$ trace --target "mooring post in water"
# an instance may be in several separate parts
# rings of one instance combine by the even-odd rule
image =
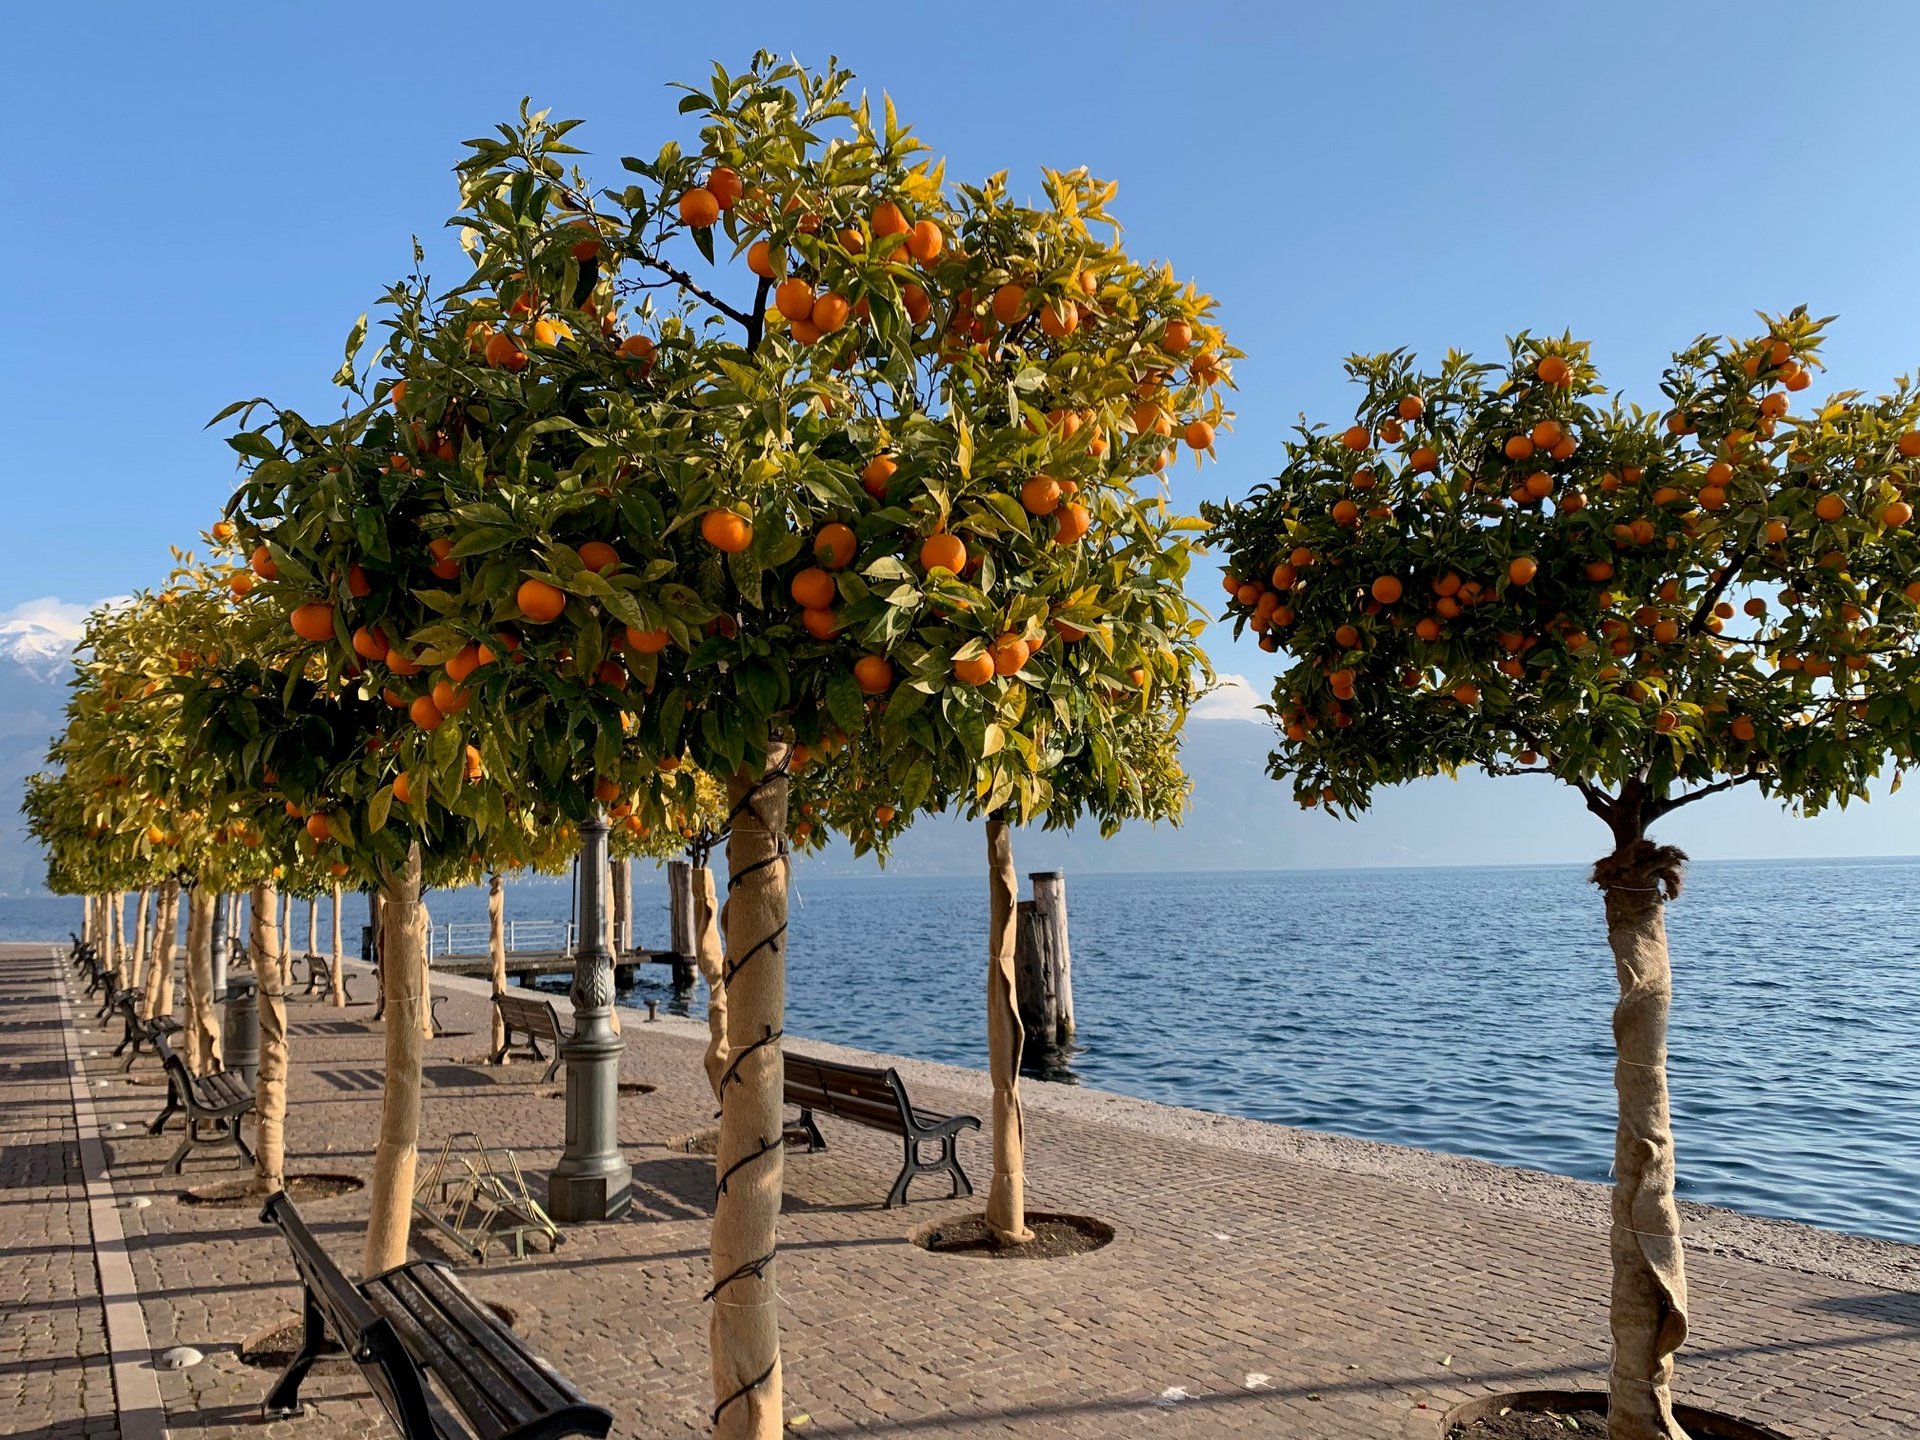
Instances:
[[[1075,1031],[1068,916],[1064,871],[1030,873],[1034,909],[1049,931],[1049,948],[1056,1019],[1056,1028],[1051,1033],[1052,1038],[1062,1040],[1070,1038]]]
[[[667,865],[670,929],[669,949],[674,955],[690,961],[695,952],[693,917],[692,865],[687,859],[669,860]]]
[[[1053,951],[1053,933],[1047,919],[1035,900],[1019,901],[1016,908],[1015,967],[1016,1000],[1022,1027],[1029,1039],[1044,1048],[1055,1044],[1059,1022]]]

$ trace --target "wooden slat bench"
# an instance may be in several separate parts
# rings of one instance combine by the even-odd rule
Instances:
[[[439,1017],[439,1008],[446,996],[436,993],[430,993],[431,1032],[434,1038],[439,1038],[445,1034],[445,1029]],[[378,1021],[383,1020],[386,1002],[383,981],[377,963],[374,967],[374,981],[379,993],[373,1020]]]
[[[331,991],[333,975],[333,964],[329,957],[309,952],[304,956],[307,967],[307,982],[302,994],[311,995],[317,990]],[[351,1002],[351,975],[343,966],[341,977],[342,994]]]
[[[241,1118],[254,1109],[255,1095],[236,1074],[221,1072],[195,1078],[171,1048],[163,1034],[153,1039],[169,1081],[168,1097],[162,1111],[149,1126],[147,1134],[161,1135],[171,1114],[183,1110],[187,1121],[184,1139],[165,1168],[170,1173],[181,1174],[186,1156],[196,1146],[228,1142],[238,1151],[242,1165],[252,1166],[254,1157],[241,1136]],[[216,1127],[211,1135],[203,1131],[202,1126]]]
[[[903,1137],[904,1163],[885,1203],[888,1208],[905,1203],[911,1180],[922,1174],[950,1174],[955,1198],[974,1193],[957,1157],[957,1139],[962,1130],[981,1128],[979,1118],[969,1115],[948,1116],[914,1108],[895,1069],[849,1065],[790,1053],[785,1054],[785,1103],[801,1107],[799,1123],[809,1139],[809,1152],[827,1148],[814,1117],[816,1112],[825,1113]],[[920,1143],[938,1141],[942,1151],[937,1161],[927,1163],[920,1158]]]
[[[584,1399],[573,1386],[537,1356],[515,1332],[479,1302],[438,1262],[415,1260],[354,1286],[329,1258],[283,1191],[267,1200],[261,1219],[278,1227],[288,1242],[304,1290],[302,1347],[264,1401],[263,1412],[270,1420],[300,1413],[299,1387],[331,1335],[360,1367],[400,1434],[410,1440],[552,1440],[568,1436],[605,1437],[612,1426],[611,1412]],[[447,1408],[448,1399],[466,1423]]]
[[[562,1032],[555,1006],[549,1000],[503,992],[493,996],[493,1003],[500,1012],[505,1029],[504,1043],[490,1058],[490,1063],[499,1065],[512,1050],[526,1050],[535,1061],[548,1059],[539,1046],[541,1037],[547,1037],[555,1050],[542,1080],[551,1082],[562,1063],[560,1047],[566,1037]],[[526,1037],[520,1045],[515,1044],[516,1033]]]
[[[124,1037],[112,1053],[117,1056],[125,1055],[121,1069],[130,1072],[144,1046],[151,1048],[157,1059],[160,1052],[155,1042],[182,1029],[181,1023],[170,1016],[145,1017],[140,1011],[144,996],[138,988],[124,993],[118,1005],[124,1021]]]

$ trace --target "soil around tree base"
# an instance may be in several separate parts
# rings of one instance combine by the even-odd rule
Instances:
[[[1021,1245],[1003,1246],[995,1240],[983,1214],[963,1215],[927,1226],[913,1236],[914,1244],[937,1254],[962,1255],[975,1258],[1044,1260],[1068,1258],[1101,1249],[1116,1237],[1113,1226],[1090,1216],[1029,1211],[1025,1218],[1034,1239]]]
[[[266,1198],[252,1193],[252,1175],[194,1186],[180,1193],[179,1202],[191,1206],[241,1208],[250,1206],[258,1208]],[[286,1176],[284,1190],[295,1200],[311,1203],[338,1197],[364,1188],[364,1182],[352,1175],[304,1173]]]
[[[1447,1416],[1446,1440],[1567,1440],[1574,1436],[1605,1440],[1609,1433],[1606,1419],[1607,1395],[1596,1391],[1530,1391],[1487,1397],[1458,1407]],[[1675,1416],[1692,1440],[1789,1440],[1786,1436],[1765,1426],[1685,1405],[1675,1405]]]

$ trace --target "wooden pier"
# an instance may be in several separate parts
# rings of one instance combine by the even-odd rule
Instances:
[[[614,966],[616,986],[621,989],[629,988],[636,980],[639,966],[645,964],[666,964],[672,967],[675,989],[692,988],[696,971],[693,957],[670,951],[653,951],[641,949],[616,955]],[[509,952],[505,957],[505,970],[511,981],[518,986],[532,986],[539,976],[571,977],[573,962],[571,954],[555,950]],[[485,979],[491,976],[494,967],[489,955],[456,953],[436,956],[431,961],[432,970],[440,973]]]

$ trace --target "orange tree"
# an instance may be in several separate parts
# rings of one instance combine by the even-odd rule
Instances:
[[[440,581],[416,591],[442,623],[413,633],[436,654],[510,633],[524,668],[488,667],[471,685],[475,712],[510,710],[528,737],[527,772],[544,784],[605,769],[627,736],[651,756],[729,777],[729,1066],[722,1116],[716,1237],[716,1408],[723,1433],[772,1433],[778,1426],[777,1324],[770,1273],[779,1191],[779,1082],[788,747],[877,728],[904,812],[964,774],[984,812],[1038,815],[1050,804],[1044,733],[1080,734],[1186,686],[1196,626],[1179,591],[1188,551],[1161,499],[1133,489],[1180,445],[1211,449],[1227,360],[1204,297],[1124,254],[1107,208],[1113,189],[1082,172],[1048,173],[1039,204],[1016,203],[1002,179],[954,187],[892,115],[850,98],[844,71],[813,74],[763,55],[740,77],[720,71],[680,103],[700,123],[698,145],[626,160],[627,183],[599,191],[567,167],[571,126],[534,113],[469,146],[458,224],[474,270],[441,294],[420,280],[394,290],[386,353],[399,380],[393,456],[441,492],[412,545],[439,544]],[[993,726],[1022,738],[983,755]],[[1012,732],[996,712],[1021,706]]]
[[[1796,310],[1749,340],[1701,341],[1674,358],[1658,414],[1608,399],[1582,343],[1518,338],[1504,367],[1452,354],[1436,373],[1421,373],[1403,352],[1348,362],[1366,394],[1351,426],[1302,430],[1279,477],[1236,506],[1209,512],[1228,562],[1229,613],[1292,660],[1273,691],[1279,743],[1270,764],[1303,804],[1350,816],[1366,807],[1375,788],[1476,765],[1493,775],[1542,775],[1569,784],[1610,831],[1614,848],[1596,867],[1621,991],[1615,1018],[1619,1115],[1612,1249],[1614,1265],[1611,1435],[1676,1437],[1670,1404],[1671,1358],[1687,1329],[1664,1059],[1670,980],[1662,906],[1680,890],[1683,855],[1648,838],[1649,827],[1671,811],[1746,784],[1807,810],[1864,796],[1890,745],[1911,744],[1912,694],[1893,695],[1892,678],[1911,673],[1916,563],[1912,508],[1920,399],[1907,383],[1878,400],[1851,393],[1794,413],[1818,351],[1823,324]]]
[[[433,709],[426,664],[453,659],[405,643],[439,616],[418,593],[434,588],[437,557],[416,530],[417,517],[442,503],[439,489],[397,454],[394,419],[383,407],[361,406],[328,423],[311,423],[294,410],[255,401],[233,409],[250,423],[229,441],[249,466],[223,527],[245,561],[228,579],[232,611],[224,639],[174,677],[196,771],[206,788],[246,798],[254,824],[274,815],[299,827],[295,862],[323,865],[330,876],[378,891],[382,901],[382,981],[387,1003],[387,1072],[365,1263],[370,1274],[404,1260],[418,1131],[419,1069],[426,986],[420,885],[459,882],[491,844],[514,844],[514,788],[496,778],[519,773],[512,722],[444,724],[463,704],[442,688],[445,710]],[[357,381],[350,362],[338,378]]]

